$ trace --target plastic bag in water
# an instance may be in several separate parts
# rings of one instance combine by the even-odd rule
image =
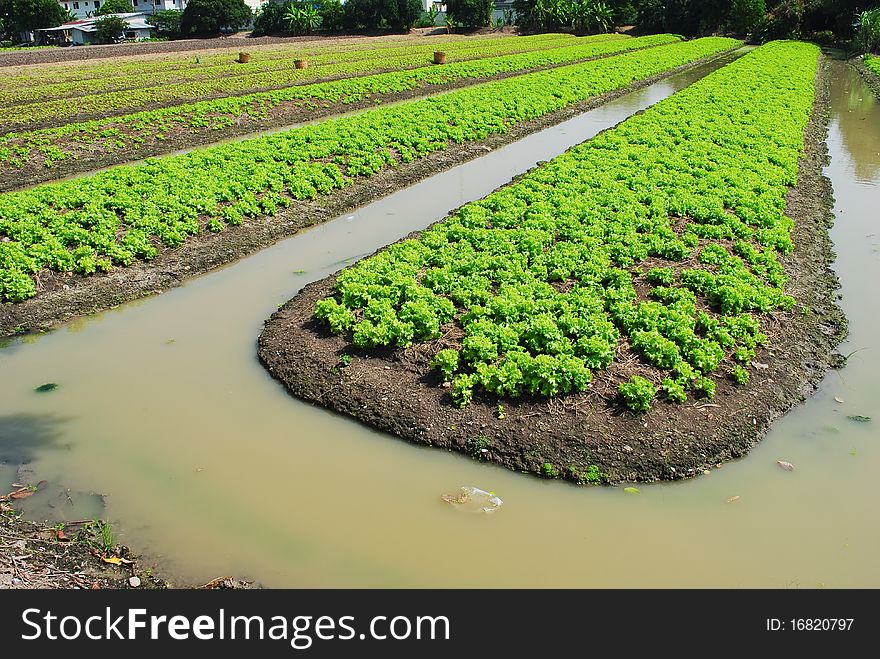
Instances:
[[[465,512],[475,512],[490,513],[494,512],[503,505],[503,501],[493,492],[488,492],[478,488],[470,486],[462,486],[458,495],[445,494],[441,496],[443,500],[453,505],[458,509]]]

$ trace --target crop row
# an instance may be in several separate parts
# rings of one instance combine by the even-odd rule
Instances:
[[[682,404],[691,393],[712,398],[719,372],[744,385],[757,346],[766,342],[760,322],[763,315],[793,307],[779,255],[792,251],[792,222],[785,214],[787,189],[796,183],[804,131],[811,112],[819,48],[795,42],[772,42],[527,175],[521,180],[461,209],[415,238],[402,241],[339,273],[334,295],[317,302],[315,313],[334,333],[347,335],[356,348],[432,343],[433,363],[457,404],[467,405],[477,391],[507,397],[584,392],[594,373],[637,355],[641,366],[620,366],[608,376],[629,409],[646,412],[659,392],[669,401]]]
[[[336,64],[363,62],[365,68],[388,68],[382,61],[424,63],[430,61],[433,48],[446,48],[448,61],[453,61],[551,48],[566,44],[594,41],[626,40],[623,35],[598,35],[577,39],[573,37],[561,38],[558,34],[549,39],[543,36],[539,39],[534,37],[494,39],[484,39],[477,42],[452,42],[448,46],[422,45],[338,52],[332,51],[306,55],[301,52],[292,52],[282,57],[261,58],[259,53],[253,54],[247,65],[236,64],[231,53],[224,56],[223,61],[208,65],[203,60],[186,68],[160,72],[138,71],[122,75],[105,75],[59,82],[55,79],[34,85],[35,76],[30,78],[31,84],[5,88],[0,107],[32,102],[134,89],[154,88],[173,84],[209,80],[215,78],[245,77],[274,72],[284,81],[284,75],[292,73],[305,74],[294,69],[294,61],[308,56],[310,69]]]
[[[5,109],[0,124],[0,130],[12,130],[19,126],[49,122],[56,123],[78,117],[107,116],[116,115],[146,106],[167,105],[208,98],[240,94],[256,90],[285,88],[310,80],[355,77],[378,72],[425,67],[430,60],[422,53],[397,57],[330,64],[302,69],[289,68],[284,70],[231,77],[221,77],[203,81],[172,84],[157,87],[119,91],[80,97],[73,100],[65,99],[16,105]],[[607,54],[635,48],[634,39],[589,42],[584,47],[595,55]],[[667,41],[675,38],[665,34]],[[477,55],[471,51],[468,57]]]
[[[129,146],[137,147],[146,140],[164,139],[173,129],[182,129],[218,131],[241,123],[243,119],[265,120],[272,110],[283,104],[286,109],[324,110],[338,104],[352,104],[371,97],[378,104],[383,96],[410,91],[430,85],[448,85],[464,79],[478,79],[568,63],[593,57],[678,42],[678,37],[670,35],[656,35],[616,42],[584,43],[555,49],[452,63],[439,67],[433,66],[293,87],[267,92],[224,98],[136,113],[120,117],[69,124],[56,128],[9,134],[0,138],[0,161],[18,169],[39,159],[41,167],[50,167],[74,154],[79,158],[84,157],[84,149],[100,157]]]
[[[256,139],[208,148],[179,156],[149,159],[140,165],[118,167],[99,174],[0,195],[0,300],[19,301],[37,294],[35,275],[44,270],[88,274],[130,264],[137,258],[152,259],[163,246],[176,247],[201,230],[219,231],[250,219],[277,214],[280,209],[351,184],[355,180],[447,148],[450,144],[481,140],[505,132],[513,126],[676,67],[730,48],[732,39],[707,38],[500,80],[413,102],[373,110]]]

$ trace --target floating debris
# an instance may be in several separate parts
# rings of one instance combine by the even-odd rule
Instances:
[[[35,388],[34,391],[39,393],[43,393],[53,391],[57,389],[59,385],[56,383],[45,383]]]
[[[640,492],[639,488],[630,486],[631,487],[625,487],[623,491],[628,494],[639,494]]]
[[[503,505],[503,501],[493,492],[488,492],[478,488],[470,486],[463,486],[457,495],[444,494],[441,498],[448,503],[455,505],[459,510],[470,512],[477,512],[490,513],[494,512]]]
[[[735,495],[726,499],[726,503],[732,503],[741,499],[740,495]]]
[[[793,471],[795,467],[792,463],[786,461],[778,460],[777,459],[777,464],[783,469],[789,471]]]
[[[863,415],[848,415],[847,418],[853,421],[862,423],[866,423],[871,421],[871,417]]]
[[[834,401],[840,404],[842,404],[846,401],[840,397],[836,396],[834,397]]]

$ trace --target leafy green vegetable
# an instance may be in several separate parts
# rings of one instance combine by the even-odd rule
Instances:
[[[638,356],[669,402],[683,403],[689,390],[710,400],[717,392],[713,374],[727,363],[738,381],[744,380],[744,366],[767,339],[759,330],[762,315],[793,307],[778,255],[792,251],[792,222],[784,213],[787,189],[794,184],[813,99],[819,48],[802,42],[772,42],[530,173],[513,184],[465,206],[413,239],[400,242],[340,272],[333,297],[315,307],[319,318],[334,304],[350,313],[352,342],[362,346],[401,346],[432,341],[456,324],[463,339],[434,365],[447,376],[455,349],[459,354],[450,394],[458,405],[468,405],[478,390],[510,398],[530,394],[550,396],[587,390],[594,370],[608,368],[624,342]],[[618,388],[630,410],[647,411],[659,390],[649,379],[637,374]],[[403,312],[417,302],[422,313]],[[655,54],[685,45],[655,49]],[[613,59],[637,58],[639,53]]]
[[[215,231],[275,214],[301,200],[311,199],[351,184],[355,180],[447,148],[452,144],[482,140],[516,125],[680,65],[729,48],[732,39],[706,38],[506,79],[423,100],[370,111],[255,139],[208,148],[183,155],[145,160],[143,164],[110,169],[95,175],[0,195],[0,236],[10,240],[0,242],[0,301],[21,301],[37,294],[33,276],[44,268],[87,275],[155,257],[162,247],[174,248],[204,230]],[[348,292],[338,309],[326,301],[316,311],[337,332],[353,330],[355,344],[362,348],[435,339],[438,324],[450,321],[457,303],[487,298],[485,276],[465,277],[438,269],[433,277],[455,276],[455,290],[448,299],[425,287],[412,291],[400,289],[392,296],[373,295],[374,282]],[[595,332],[582,332],[580,350],[589,355],[590,364],[607,364],[612,359],[602,333],[616,335],[605,320]],[[395,264],[388,281],[407,275],[412,281],[425,250],[404,246],[392,250],[408,263]],[[584,370],[576,368],[549,385],[534,383],[534,390],[551,395],[585,382]],[[517,368],[530,372],[568,371],[571,364],[560,357],[534,364],[525,356]],[[579,256],[564,246],[545,266],[563,269]],[[511,252],[508,237],[490,244]],[[543,241],[546,229],[529,230],[534,240]],[[536,325],[533,341],[544,341]],[[472,349],[485,350],[477,339]]]

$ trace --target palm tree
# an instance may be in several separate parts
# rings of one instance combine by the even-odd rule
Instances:
[[[320,16],[314,6],[310,4],[298,5],[291,3],[285,13],[284,18],[292,32],[302,32],[309,34],[320,25],[321,20]]]

